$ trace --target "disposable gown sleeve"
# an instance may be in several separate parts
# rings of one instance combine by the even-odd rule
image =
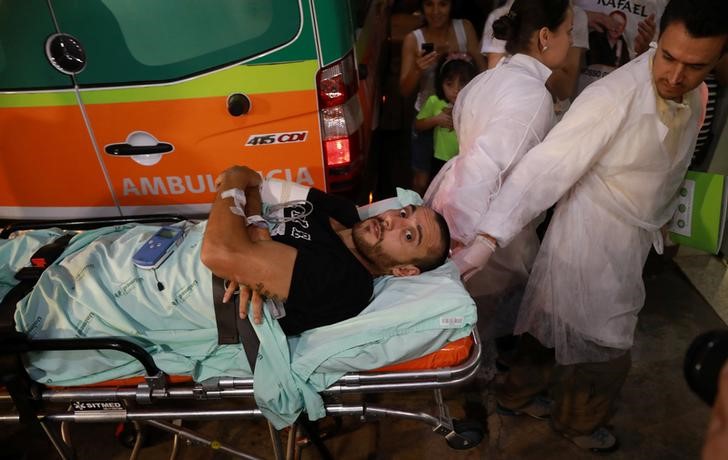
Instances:
[[[605,87],[594,87],[586,90],[577,99],[562,120],[549,133],[544,141],[530,150],[516,166],[485,214],[479,226],[483,232],[495,237],[500,246],[505,246],[531,221],[561,198],[599,159],[605,153],[610,142],[619,132],[626,108],[615,102],[615,98]]]
[[[453,172],[455,185],[445,198],[449,204],[446,217],[451,224],[453,238],[466,244],[470,243],[481,230],[479,224],[488,208],[487,204],[499,193],[499,189],[510,169],[519,162],[528,151],[542,140],[552,123],[550,100],[545,97],[539,109],[533,111],[530,118],[504,116],[491,121],[469,147],[466,155]]]

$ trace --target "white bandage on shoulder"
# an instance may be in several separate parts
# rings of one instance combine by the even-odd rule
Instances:
[[[243,190],[236,188],[232,188],[222,192],[220,196],[224,199],[227,198],[233,198],[235,206],[230,206],[230,211],[234,214],[240,216],[245,217],[245,213],[244,208],[246,204],[246,200],[245,193]]]
[[[264,180],[261,186],[261,198],[264,203],[269,204],[276,204],[300,200],[306,200],[310,187],[305,186],[294,182],[271,178]]]

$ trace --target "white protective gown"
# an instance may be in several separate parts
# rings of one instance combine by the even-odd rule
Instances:
[[[576,100],[561,122],[552,129],[543,143],[532,149],[516,167],[482,219],[482,229],[502,243],[507,243],[533,218],[558,200],[558,204],[533,268],[520,310],[515,333],[530,332],[546,346],[555,348],[557,361],[562,364],[603,361],[614,358],[631,347],[638,314],[643,305],[645,294],[641,274],[650,246],[661,237],[659,230],[673,216],[675,195],[687,169],[704,108],[698,88],[683,97],[686,118],[671,149],[664,144],[672,137],[658,116],[656,98],[651,72],[652,49],[587,88]]]
[[[498,66],[478,76],[458,94],[453,114],[454,125],[458,136],[460,153],[446,164],[434,179],[424,199],[446,217],[453,239],[468,245],[481,230],[482,216],[487,210],[490,201],[513,168],[526,152],[541,141],[554,123],[553,102],[544,84],[552,71],[534,58],[519,53],[501,61]],[[540,244],[535,229],[537,224],[533,223],[521,232],[508,247],[496,253],[488,265],[471,279],[465,287],[478,302],[481,332],[490,336],[511,333],[520,294],[524,287]]]

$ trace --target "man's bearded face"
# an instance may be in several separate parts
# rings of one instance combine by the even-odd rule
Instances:
[[[352,229],[352,236],[355,247],[361,256],[371,264],[380,269],[384,270],[397,264],[391,254],[387,254],[382,245],[385,233],[385,225],[383,220],[378,216],[356,223]]]

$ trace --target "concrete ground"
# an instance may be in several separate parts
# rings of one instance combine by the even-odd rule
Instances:
[[[640,316],[633,354],[633,366],[622,391],[617,412],[612,422],[614,431],[621,441],[621,449],[608,456],[614,459],[698,459],[709,410],[688,388],[681,373],[684,352],[694,337],[703,331],[726,326],[672,260],[654,257],[650,259],[645,275],[648,296],[646,305]],[[353,418],[345,418],[340,434],[324,441],[334,458],[341,459],[571,459],[592,458],[593,454],[582,451],[551,431],[547,423],[524,417],[498,416],[493,409],[494,403],[484,380],[480,380],[466,388],[446,391],[444,397],[455,417],[468,416],[483,423],[487,434],[480,445],[466,452],[449,449],[441,436],[434,434],[429,427],[419,422],[388,419],[363,424]],[[262,421],[191,422],[187,426],[257,456],[272,459],[266,426]],[[115,425],[74,425],[71,431],[79,459],[126,459],[131,452],[114,439]],[[29,432],[15,425],[2,425],[0,432],[0,459],[56,459],[45,438],[32,436]],[[430,392],[388,394],[372,398],[372,403],[390,407],[433,413],[433,400]],[[153,430],[150,434],[152,444],[142,450],[140,459],[162,459],[170,456],[169,435]],[[181,446],[178,459],[221,459],[233,457],[200,446]],[[302,449],[302,459],[320,458],[313,446]]]

